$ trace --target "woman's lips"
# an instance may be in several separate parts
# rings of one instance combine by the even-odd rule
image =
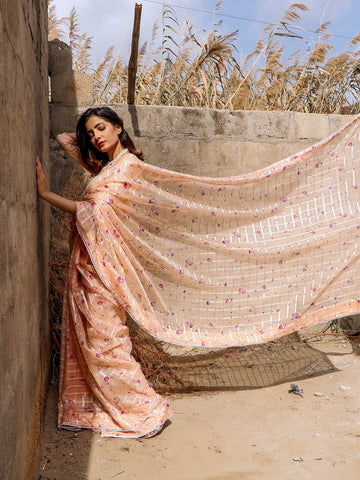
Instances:
[[[102,148],[105,143],[104,141],[100,141],[102,142],[98,142],[98,147],[101,148]]]

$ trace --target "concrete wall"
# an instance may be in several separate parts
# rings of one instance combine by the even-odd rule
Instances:
[[[147,162],[173,170],[196,175],[216,177],[234,175],[257,170],[300,151],[326,137],[350,121],[354,117],[345,115],[322,115],[287,112],[237,111],[225,111],[177,107],[110,105],[123,118],[125,127],[137,147],[143,150]],[[70,176],[72,162],[58,147],[53,137],[51,142],[52,178],[54,188],[59,189]],[[52,132],[53,136],[67,129],[74,131],[77,118],[90,104],[75,106],[71,120],[68,116],[62,120],[62,110],[60,106],[52,106]]]
[[[146,156],[146,161],[164,167],[191,174],[207,176],[228,176],[257,170],[299,151],[327,136],[348,122],[353,117],[338,115],[318,115],[287,112],[237,111],[225,111],[176,107],[139,106],[135,108],[126,106],[114,106],[114,108],[124,120],[125,127],[133,138],[136,145],[142,148]],[[85,107],[79,106],[79,114]]]
[[[37,200],[35,174],[35,155],[39,154],[44,164],[48,163],[48,139],[49,131],[47,85],[47,0],[1,0],[0,5],[0,98],[1,102],[0,129],[2,138],[0,162],[0,231],[1,293],[0,312],[1,316],[0,333],[0,477],[4,480],[36,479],[38,445],[41,437],[43,403],[49,360],[49,336],[46,301],[48,248],[46,238],[48,229],[47,208]]]

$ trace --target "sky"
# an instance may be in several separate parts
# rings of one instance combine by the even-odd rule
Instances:
[[[304,37],[310,45],[318,37],[312,32],[325,22],[331,22],[327,31],[333,35],[330,41],[335,47],[334,53],[344,50],[351,38],[360,32],[360,0],[286,0],[223,0],[220,9],[215,11],[218,0],[169,0],[168,5],[175,9],[179,24],[178,30],[182,32],[185,19],[189,20],[195,27],[198,33],[210,32],[215,24],[222,20],[222,24],[217,27],[219,33],[227,34],[239,29],[236,42],[238,60],[244,59],[253,49],[267,22],[276,24],[286,9],[293,3],[303,3],[310,9],[302,14],[303,19],[296,32]],[[135,0],[55,0],[57,18],[67,17],[74,6],[78,14],[81,31],[92,37],[93,61],[101,60],[108,47],[114,46],[114,53],[126,61],[129,57],[134,14]],[[140,46],[145,42],[150,42],[155,21],[159,26],[157,41],[161,42],[161,21],[162,2],[153,0],[137,0],[142,6]],[[286,42],[289,53],[304,46],[304,41],[288,38]]]

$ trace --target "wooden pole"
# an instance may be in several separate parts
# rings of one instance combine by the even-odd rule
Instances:
[[[142,4],[135,4],[134,24],[133,28],[132,41],[131,54],[128,67],[128,87],[127,104],[134,104],[135,89],[137,70],[138,50],[140,30],[141,13],[142,9]]]

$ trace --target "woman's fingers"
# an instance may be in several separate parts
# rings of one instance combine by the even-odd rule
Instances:
[[[38,156],[36,156],[36,164],[37,184],[38,194],[42,197],[47,190],[46,185],[46,180],[44,172],[40,161]]]

